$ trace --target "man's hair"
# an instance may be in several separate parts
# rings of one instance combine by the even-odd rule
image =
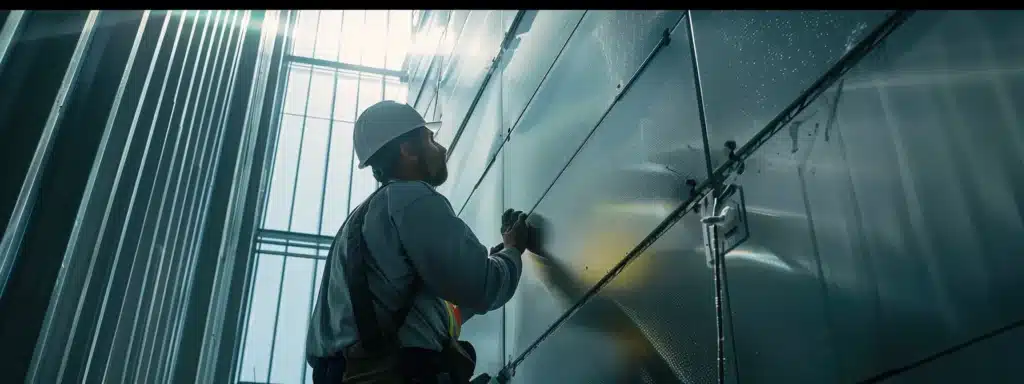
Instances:
[[[390,141],[383,146],[372,156],[368,159],[367,164],[371,167],[374,178],[381,183],[385,183],[394,176],[401,153],[401,145],[408,142],[417,143],[421,133],[421,128],[417,128],[409,131],[401,135]]]

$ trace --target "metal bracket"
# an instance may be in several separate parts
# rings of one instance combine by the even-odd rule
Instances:
[[[723,255],[731,251],[747,240],[750,236],[745,201],[745,195],[741,186],[737,184],[728,184],[713,196],[711,196],[712,214],[703,217],[700,222],[709,227],[714,226],[719,229],[715,246],[721,251],[717,253]]]
[[[735,165],[735,173],[740,176],[745,170],[745,165],[742,158],[734,152],[737,150],[737,143],[733,140],[729,140],[725,142],[725,146],[728,151],[728,159],[734,161]]]

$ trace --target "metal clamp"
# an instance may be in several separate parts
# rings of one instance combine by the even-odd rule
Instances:
[[[743,160],[740,156],[736,154],[737,147],[737,143],[733,140],[728,140],[725,144],[726,149],[728,149],[728,160],[735,162],[735,171],[738,176],[744,173],[745,167]]]

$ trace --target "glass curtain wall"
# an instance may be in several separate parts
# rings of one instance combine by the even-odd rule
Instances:
[[[409,46],[413,10],[333,10],[328,11],[300,11],[293,31],[290,51],[285,60],[288,76],[285,87],[279,136],[274,153],[271,181],[263,219],[256,240],[257,269],[253,281],[246,332],[238,376],[243,383],[312,383],[312,374],[304,362],[305,327],[318,290],[331,239],[349,212],[378,186],[369,169],[357,170],[351,143],[354,118],[369,106],[384,99],[407,102],[407,88],[401,70]]]

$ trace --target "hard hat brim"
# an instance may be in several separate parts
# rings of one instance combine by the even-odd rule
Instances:
[[[424,127],[430,130],[435,132],[438,131],[441,126],[442,121],[435,121],[433,122],[428,122],[424,124]]]

